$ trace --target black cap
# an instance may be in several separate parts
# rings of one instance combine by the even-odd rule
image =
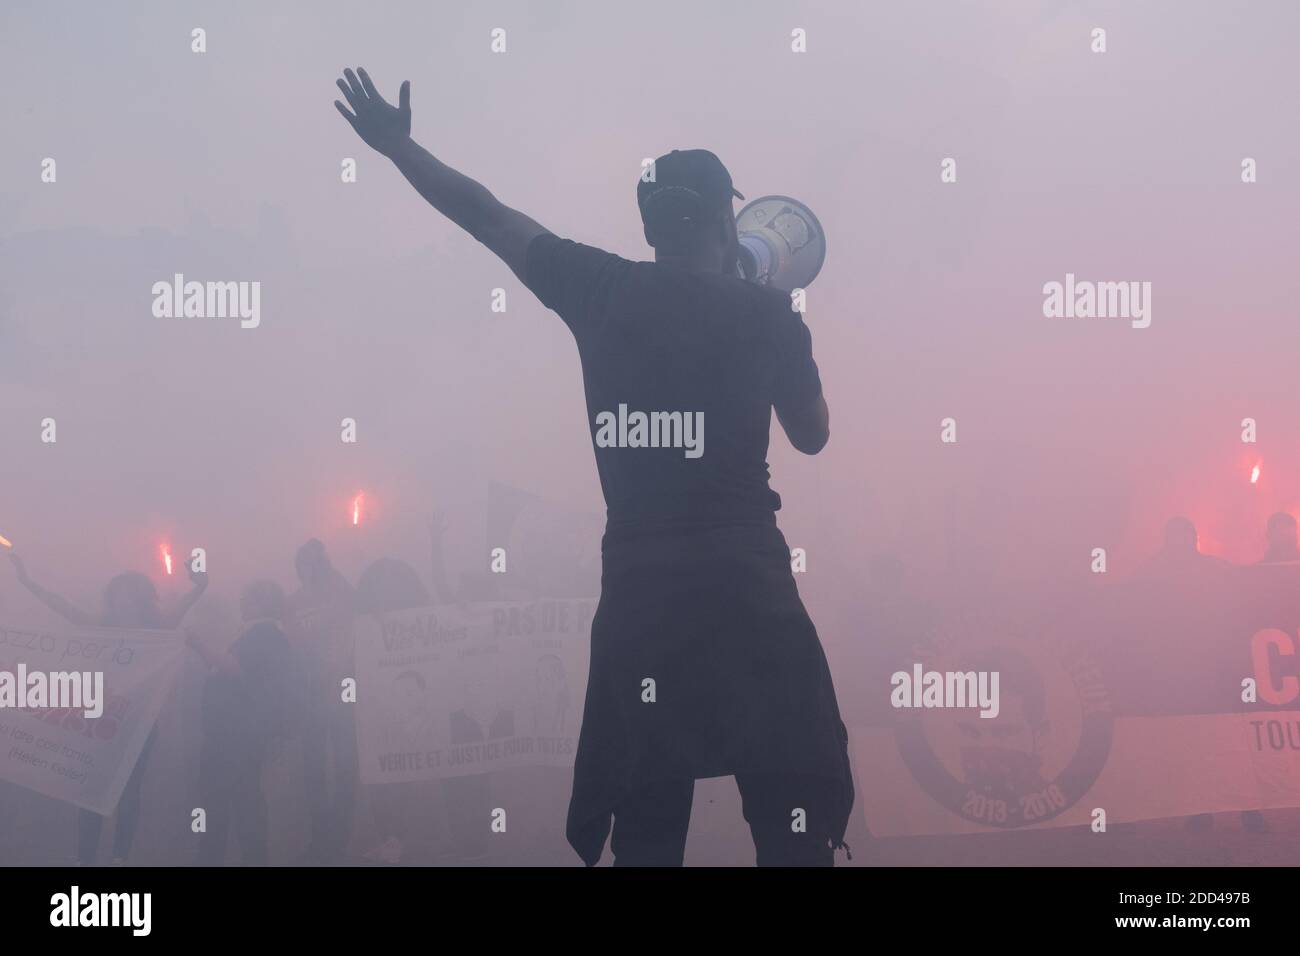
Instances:
[[[647,226],[665,226],[701,220],[730,205],[731,197],[745,198],[734,187],[729,172],[713,152],[701,149],[674,150],[654,161],[653,180],[648,182],[644,174],[638,182],[637,197],[643,221]]]

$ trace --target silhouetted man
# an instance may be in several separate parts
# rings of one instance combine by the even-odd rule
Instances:
[[[355,597],[351,585],[332,564],[322,542],[313,538],[300,547],[295,556],[295,569],[301,585],[288,601],[293,617],[291,632],[297,645],[305,688],[305,706],[300,718],[303,737],[303,772],[311,824],[309,844],[301,863],[336,863],[344,855],[350,839],[359,777],[355,723],[352,706],[342,699],[342,680],[353,675],[353,620]]]
[[[1191,519],[1178,515],[1165,522],[1162,546],[1110,603],[1129,626],[1123,629],[1124,645],[1113,650],[1112,688],[1126,711],[1144,714],[1195,713],[1216,699],[1221,664],[1212,653],[1232,599],[1232,567],[1221,558],[1201,552],[1198,532]]]
[[[796,592],[787,545],[774,520],[781,501],[769,486],[766,458],[772,408],[795,449],[815,455],[828,439],[828,414],[807,328],[785,295],[739,279],[731,176],[712,152],[692,150],[668,153],[638,185],[638,202],[655,262],[635,262],[553,235],[530,218],[500,203],[484,187],[443,164],[411,140],[409,83],[402,83],[397,108],[383,101],[364,70],[346,70],[339,86],[352,110],[335,104],[363,140],[390,159],[429,203],[493,251],[571,329],[578,345],[596,461],[607,506],[601,601],[592,626],[591,665],[568,821],[568,839],[589,866],[598,861],[611,828],[616,864],[681,865],[696,778],[735,774],[761,864],[831,865],[853,802],[845,733],[819,638]]]
[[[1297,522],[1295,517],[1286,512],[1277,512],[1269,517],[1266,528],[1266,552],[1260,563],[1271,563],[1300,561],[1300,547],[1297,542]]]
[[[1184,516],[1175,516],[1167,521],[1164,529],[1163,546],[1156,559],[1168,565],[1176,565],[1182,563],[1195,563],[1196,559],[1202,556],[1199,550],[1199,535],[1192,521]]]

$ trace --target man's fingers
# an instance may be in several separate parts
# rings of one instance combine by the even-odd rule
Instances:
[[[365,101],[368,96],[362,84],[353,71],[349,68],[345,68],[344,72],[344,76],[348,83],[351,87],[354,94],[359,101]]]
[[[410,111],[410,80],[402,82],[399,93],[399,109],[406,111]]]
[[[362,110],[361,105],[362,101],[342,79],[338,79],[336,83],[354,112],[359,114]]]
[[[383,102],[383,98],[379,93],[364,68],[358,67],[357,70],[361,82],[367,95]]]
[[[356,129],[356,117],[351,113],[338,100],[334,100],[334,104],[337,109],[348,122]]]

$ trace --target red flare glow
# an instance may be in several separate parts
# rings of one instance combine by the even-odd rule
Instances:
[[[1250,480],[1252,484],[1256,484],[1260,476],[1260,465],[1256,464],[1252,470]]]
[[[352,510],[352,523],[354,526],[358,526],[360,521],[361,505],[363,494],[359,494],[354,498]]]
[[[173,571],[172,562],[172,558],[168,546],[164,544],[160,548],[161,553],[167,575],[172,575]]]

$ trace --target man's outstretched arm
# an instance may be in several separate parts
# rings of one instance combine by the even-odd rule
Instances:
[[[529,243],[547,230],[529,217],[501,203],[484,186],[444,164],[411,139],[410,82],[405,80],[400,87],[398,106],[394,107],[382,98],[365,70],[358,67],[356,73],[347,68],[337,83],[352,111],[336,100],[334,105],[363,140],[375,150],[388,157],[415,188],[432,206],[483,244],[504,261],[521,281],[526,281],[526,254]]]

